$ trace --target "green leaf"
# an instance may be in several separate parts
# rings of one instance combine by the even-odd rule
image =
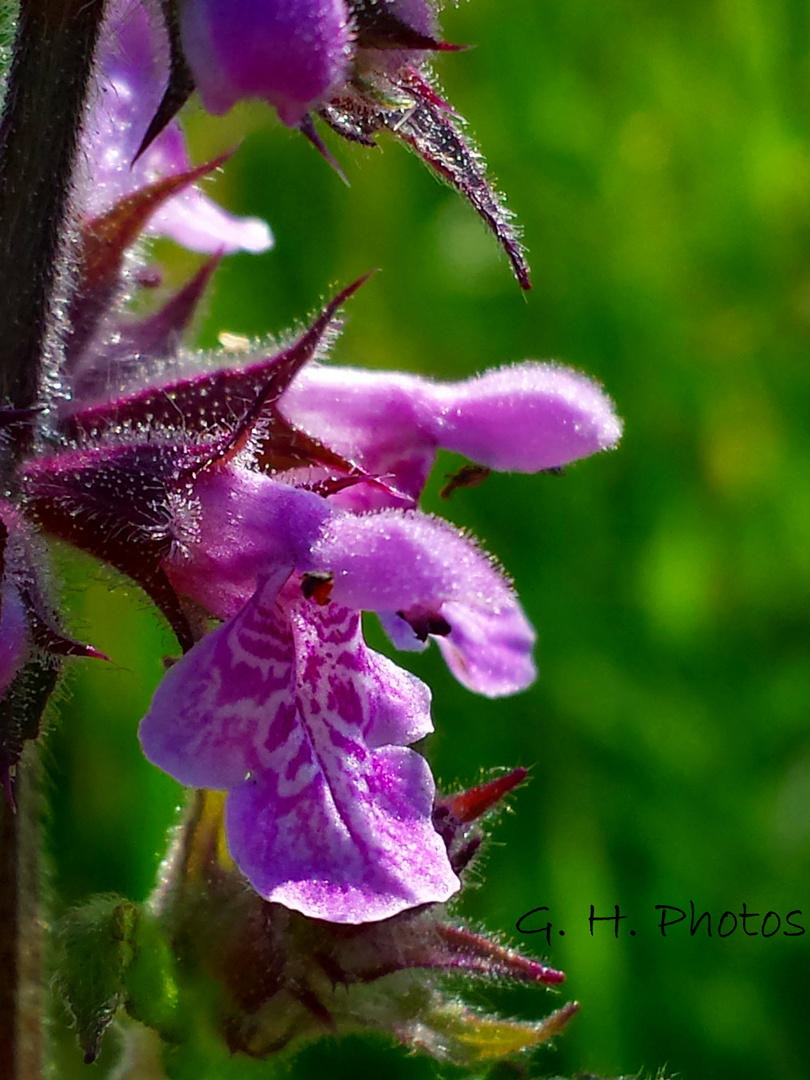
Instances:
[[[101,895],[65,916],[57,928],[57,966],[55,983],[75,1021],[79,1043],[89,1064],[97,1057],[102,1036],[120,1008],[125,1007],[130,1016],[159,1032],[163,1037],[171,1040],[176,1033],[177,988],[174,973],[174,957],[156,916],[146,906],[136,905],[116,895]]]
[[[139,912],[135,905],[115,895],[96,896],[86,905],[67,914],[57,928],[57,966],[55,983],[75,1021],[79,1043],[88,1063],[94,1061],[98,1053],[102,1035],[122,1003],[124,994],[124,976],[133,959]]]

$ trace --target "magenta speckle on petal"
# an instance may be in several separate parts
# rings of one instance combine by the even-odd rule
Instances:
[[[383,919],[421,903],[446,901],[460,886],[450,866],[443,842],[432,826],[431,815],[434,787],[426,761],[413,751],[402,747],[386,747],[369,754],[364,770],[345,757],[333,765],[335,749],[325,729],[315,745],[322,771],[291,800],[279,783],[250,779],[230,793],[226,810],[226,825],[233,858],[262,895],[312,917],[343,923],[359,923]]]

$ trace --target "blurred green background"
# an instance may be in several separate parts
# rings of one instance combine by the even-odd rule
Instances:
[[[533,1018],[574,997],[584,1006],[565,1036],[538,1060],[549,1074],[667,1072],[687,1079],[807,1080],[810,937],[715,935],[723,911],[788,912],[810,929],[810,10],[800,0],[479,0],[444,13],[446,37],[479,46],[439,63],[447,95],[466,116],[526,233],[535,287],[524,299],[496,246],[467,206],[389,139],[376,153],[329,141],[352,182],[347,190],[306,143],[256,108],[219,121],[191,114],[190,137],[197,157],[245,138],[213,190],[231,208],[265,217],[275,230],[277,249],[262,257],[236,256],[222,263],[199,331],[201,344],[214,345],[220,329],[253,335],[282,331],[313,310],[330,291],[376,265],[384,269],[353,301],[335,361],[455,377],[527,357],[559,359],[603,380],[626,422],[626,436],[618,452],[579,464],[562,478],[499,476],[440,505],[436,491],[456,460],[441,459],[425,504],[473,530],[510,570],[539,635],[540,680],[514,700],[481,701],[457,686],[433,653],[402,659],[434,687],[436,731],[427,752],[444,787],[471,782],[492,766],[531,765],[532,781],[500,823],[481,886],[465,897],[461,912],[567,971],[566,996],[495,990],[477,1000]],[[78,626],[114,663],[76,665],[46,748],[52,795],[53,884],[64,906],[102,889],[142,898],[149,892],[179,789],[140,759],[135,730],[172,643],[142,598],[88,562],[63,562]],[[375,1043],[326,1041],[302,1056],[294,1076],[428,1078],[448,1071]],[[655,904],[690,907],[713,913],[713,938],[678,927],[662,939]],[[551,944],[514,930],[521,913],[548,904],[556,932]],[[164,245],[155,254],[178,282],[198,261]],[[589,907],[628,914],[618,941],[607,923],[588,932]],[[89,1076],[71,1045],[60,1048],[59,1076]],[[94,1073],[102,1076],[115,1057],[108,1049]]]

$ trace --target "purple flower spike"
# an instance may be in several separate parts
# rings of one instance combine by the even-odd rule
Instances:
[[[382,919],[423,903],[445,901],[460,887],[443,843],[432,823],[434,787],[426,761],[405,746],[431,731],[428,687],[364,646],[358,614],[331,604],[326,610],[306,602],[293,584],[278,595],[278,581],[267,581],[235,617],[207,636],[166,675],[139,729],[145,755],[185,784],[230,790],[226,812],[227,841],[235,862],[261,895],[314,918],[353,924]]]
[[[183,47],[205,105],[212,113],[225,113],[242,97],[262,98],[274,106],[284,124],[295,128],[312,106],[326,101],[346,79],[350,58],[351,27],[345,0],[238,0],[185,0],[180,12]]]
[[[419,680],[364,646],[360,612],[375,611],[397,646],[418,649],[434,636],[454,675],[468,688],[491,697],[519,692],[534,680],[534,633],[508,580],[491,558],[456,528],[415,508],[439,447],[469,454],[473,479],[493,468],[536,472],[614,445],[621,431],[610,401],[592,381],[554,365],[527,363],[459,383],[318,367],[335,332],[339,307],[363,280],[338,293],[304,332],[275,354],[256,353],[224,367],[218,357],[198,370],[182,361],[156,368],[147,385],[105,392],[91,383],[105,372],[93,353],[86,371],[96,403],[85,402],[62,420],[63,446],[25,463],[18,477],[27,517],[109,563],[140,585],[165,615],[186,655],[170,668],[140,729],[148,758],[186,785],[225,791],[227,840],[234,862],[262,897],[328,923],[360,924],[447,900],[482,843],[464,815],[442,823],[434,812],[434,785],[426,762],[408,747],[431,730],[428,690]],[[153,185],[120,204],[86,238],[84,280],[104,284],[129,241],[102,242],[132,227],[131,216],[154,197]],[[157,358],[186,316],[188,297],[183,296],[137,328],[134,345],[120,337],[124,362],[140,343]],[[94,655],[66,637],[20,587],[33,648],[61,655]],[[455,937],[432,966],[473,969],[492,960]],[[0,645],[10,640],[18,613],[3,593]],[[1,653],[0,680],[13,672],[18,657]],[[206,634],[206,616],[224,623]],[[16,742],[0,762],[17,760]],[[113,376],[121,358],[111,355]]]
[[[159,102],[168,73],[169,49],[167,35],[137,0],[127,3],[117,0],[111,6],[102,37],[98,61],[101,72],[99,91],[86,125],[84,149],[88,159],[89,182],[82,194],[83,214],[87,219],[102,215],[123,198],[160,178],[186,173],[190,166],[183,135],[176,120],[169,123],[138,160],[134,162],[140,143]],[[168,236],[192,250],[208,253],[241,251],[262,252],[272,246],[272,236],[266,224],[258,218],[239,218],[224,211],[195,187],[189,187],[164,204],[150,219],[146,232]]]

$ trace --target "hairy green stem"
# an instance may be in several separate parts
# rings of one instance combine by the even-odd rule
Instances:
[[[43,1073],[42,1023],[44,1007],[41,971],[41,930],[39,914],[39,869],[40,823],[38,809],[39,764],[36,749],[30,744],[18,769],[16,813],[5,802],[0,809],[0,840],[2,856],[0,875],[0,1050],[0,1079],[5,1080],[37,1080]]]
[[[0,399],[22,409],[37,405],[39,400],[44,363],[58,364],[59,341],[64,331],[59,318],[67,299],[69,255],[67,248],[73,233],[70,211],[74,166],[104,0],[21,0],[15,45],[0,133],[0,338]]]
[[[39,760],[34,739],[39,729],[39,721],[56,681],[56,668],[34,660],[25,665],[0,700],[0,730],[3,735],[3,750],[14,750],[15,740],[21,754],[16,770],[15,803],[13,807],[4,799],[0,805],[0,1080],[37,1080],[42,1075],[43,1043],[43,1010],[41,968],[41,904],[40,885],[41,863],[41,833],[39,783]],[[13,737],[6,742],[7,733]]]
[[[78,146],[93,69],[93,57],[106,0],[20,0],[19,17],[0,130],[0,403],[24,410],[42,404],[44,381],[57,375],[66,328],[63,314],[70,300],[72,247],[76,235],[72,199]],[[18,769],[15,812],[4,801],[0,809],[0,1080],[38,1080],[43,1074],[43,1012],[41,969],[40,841],[37,748],[29,742]],[[35,737],[55,671],[32,672],[33,683],[18,695],[9,688],[0,708],[0,743],[5,750],[20,736],[23,741]],[[15,466],[29,439],[30,426],[20,424],[11,429],[17,440],[4,439],[0,464],[0,489],[13,491]]]

